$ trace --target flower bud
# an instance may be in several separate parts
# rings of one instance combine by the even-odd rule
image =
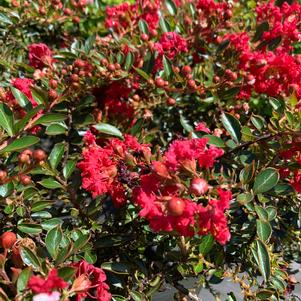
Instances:
[[[208,191],[208,184],[206,180],[202,178],[195,178],[191,181],[190,185],[190,189],[191,193],[195,194],[196,196],[200,196],[204,194]]]
[[[167,206],[168,213],[175,216],[181,216],[183,214],[186,204],[185,206],[185,201],[179,198],[174,197],[168,201]]]
[[[17,237],[15,233],[9,231],[7,232],[6,232],[1,235],[1,239],[2,247],[5,249],[11,249],[13,245],[14,245],[17,240]]]
[[[163,163],[159,161],[153,161],[152,164],[152,168],[155,173],[163,178],[170,179],[171,177],[167,168],[164,163]]]
[[[33,156],[34,160],[38,162],[43,161],[45,160],[47,156],[45,152],[42,149],[38,149],[33,152]]]
[[[71,290],[73,292],[74,292],[78,293],[88,291],[92,284],[91,282],[87,276],[88,275],[83,274],[74,280]]]

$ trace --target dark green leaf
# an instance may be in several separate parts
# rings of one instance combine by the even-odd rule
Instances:
[[[172,65],[170,61],[167,57],[163,55],[163,59],[164,73],[167,78],[168,78],[173,74]]]
[[[40,140],[38,137],[34,136],[25,136],[15,140],[10,144],[0,151],[0,153],[10,152],[19,151],[29,147],[39,142]]]
[[[27,125],[31,118],[33,118],[43,107],[42,105],[38,105],[38,106],[31,110],[27,112],[25,116],[20,120],[16,123],[16,132],[19,132],[24,129],[25,126]]]
[[[147,22],[142,19],[140,19],[138,23],[138,26],[141,32],[148,35],[149,33],[148,25]]]
[[[161,16],[159,23],[161,28],[163,32],[170,32],[171,30],[170,24],[162,17]]]
[[[124,68],[124,69],[128,71],[129,70],[130,70],[133,65],[134,59],[134,54],[131,52],[129,52],[126,57]]]
[[[26,289],[28,281],[32,274],[32,268],[30,267],[26,267],[28,268],[23,269],[19,275],[17,281],[17,289],[18,293],[21,293]]]
[[[261,23],[257,26],[255,34],[253,38],[252,42],[256,42],[260,40],[264,32],[269,30],[269,23],[266,21],[265,21]]]
[[[265,221],[259,220],[256,221],[257,233],[258,237],[263,241],[266,242],[269,240],[272,233],[272,229],[270,223]]]
[[[46,246],[47,249],[52,258],[55,259],[57,256],[59,248],[60,243],[62,239],[62,231],[60,227],[61,226],[59,226],[52,229],[48,232],[45,240]]]
[[[266,283],[269,279],[271,274],[270,259],[267,247],[262,241],[258,240],[256,240],[256,250],[257,258],[255,257],[256,260],[260,271]]]
[[[63,175],[65,179],[68,179],[72,174],[76,166],[76,164],[77,162],[73,160],[68,160],[66,163],[66,164],[63,169]]]
[[[46,188],[51,189],[63,188],[62,184],[59,183],[59,182],[52,178],[48,178],[44,179],[42,181],[38,182],[39,184]]]
[[[165,2],[168,10],[170,14],[174,16],[175,15],[177,14],[177,8],[175,4],[172,0],[166,0]]]
[[[4,103],[0,103],[0,126],[6,131],[9,136],[13,136],[14,134],[14,119],[13,114],[9,107],[5,104]]]
[[[206,134],[208,135],[204,135],[203,138],[205,138],[209,139],[208,144],[213,145],[214,145],[221,148],[226,147],[226,146],[223,140],[219,137],[212,135]]]
[[[54,123],[47,126],[46,130],[46,134],[50,136],[54,136],[62,134],[66,134],[66,125],[63,123]]]
[[[239,142],[241,138],[241,126],[239,121],[232,115],[227,113],[223,113],[221,117],[221,120],[225,128],[229,133],[233,139],[237,142]]]
[[[133,67],[138,74],[143,78],[146,80],[149,80],[150,76],[144,71],[138,68]]]
[[[36,121],[35,120],[34,125],[42,124],[43,125],[48,125],[53,123],[60,122],[66,119],[67,117],[66,115],[58,113],[49,113],[42,116]]]
[[[94,128],[98,130],[99,132],[107,134],[111,136],[115,136],[120,138],[123,139],[123,136],[120,130],[114,126],[109,124],[104,123],[100,123],[96,125],[94,125]]]
[[[125,263],[117,262],[106,262],[101,265],[102,270],[103,269],[106,270],[119,274],[129,274],[130,272],[130,268],[129,264]]]
[[[19,223],[17,227],[19,231],[29,234],[38,234],[42,232],[42,229],[40,225],[27,223]]]
[[[212,235],[210,234],[207,235],[203,237],[199,246],[199,252],[205,255],[210,252],[214,244],[214,239]]]
[[[26,265],[31,266],[36,270],[39,270],[41,266],[41,263],[39,259],[35,253],[28,248],[24,247],[22,247],[21,252],[21,256],[23,261]]]
[[[62,225],[63,223],[63,221],[61,219],[57,218],[52,218],[52,219],[45,221],[42,222],[41,225],[44,230],[49,231],[54,228],[58,226],[58,225]]]
[[[58,270],[58,276],[65,280],[66,281],[72,280],[71,279],[75,274],[77,270],[76,268],[70,267],[63,267]]]
[[[263,170],[256,176],[253,188],[254,193],[257,194],[266,192],[270,190],[278,183],[279,179],[279,174],[277,170],[273,168],[268,168],[264,170]]]
[[[55,144],[48,158],[49,162],[50,162],[50,166],[54,169],[56,169],[62,158],[64,154],[65,149],[65,145],[62,141],[62,143],[59,143]]]

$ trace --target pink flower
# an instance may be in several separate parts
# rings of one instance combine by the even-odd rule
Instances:
[[[59,301],[60,299],[60,293],[56,291],[55,291],[51,293],[41,293],[34,296],[33,297],[32,301]]]
[[[62,278],[58,277],[57,271],[56,269],[52,269],[48,274],[47,278],[45,279],[39,276],[34,276],[34,275],[29,279],[27,287],[34,293],[46,293],[50,294],[53,290],[62,289],[66,288],[69,284],[62,279]]]
[[[42,69],[43,67],[51,65],[53,62],[52,52],[46,45],[42,43],[37,43],[39,44],[32,44],[28,47],[29,51],[29,61],[31,66],[35,68]]]
[[[206,123],[202,122],[200,122],[196,125],[195,129],[196,131],[200,131],[204,132],[209,133],[211,132],[209,128],[207,127]]]

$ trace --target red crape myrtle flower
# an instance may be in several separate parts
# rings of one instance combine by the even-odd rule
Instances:
[[[104,145],[99,145],[96,143],[96,139],[91,132],[87,132],[84,139],[87,145],[82,154],[83,160],[78,165],[78,166],[82,172],[82,187],[91,193],[94,198],[107,193],[111,196],[115,206],[119,207],[126,202],[126,191],[120,180],[131,182],[133,176],[130,172],[130,167],[125,163],[127,162],[131,165],[136,164],[140,159],[133,155],[146,156],[151,153],[148,146],[143,144],[139,144],[136,138],[126,134],[123,141],[116,138],[105,141]]]
[[[224,214],[224,210],[229,209],[229,205],[231,198],[232,200],[232,195],[230,191],[226,191],[221,189],[217,189],[220,197],[220,200],[211,199],[207,206],[199,205],[199,231],[199,235],[205,235],[211,233],[218,242],[223,245],[230,239],[230,233],[227,224],[227,220]]]
[[[29,61],[31,66],[35,68],[41,69],[45,67],[46,66],[50,66],[53,62],[54,61],[52,56],[53,56],[52,52],[46,45],[42,43],[37,43],[39,44],[32,44],[28,47],[29,51]]]
[[[202,235],[210,233],[223,245],[229,240],[230,236],[224,211],[228,208],[231,197],[231,193],[219,189],[220,200],[210,200],[207,206],[197,203],[183,195],[185,192],[189,193],[180,180],[182,174],[187,180],[187,174],[195,175],[197,169],[209,168],[213,167],[215,160],[223,154],[223,151],[215,147],[206,147],[208,139],[201,139],[181,140],[177,140],[172,143],[163,157],[162,162],[158,161],[152,162],[152,173],[141,176],[140,186],[135,189],[133,194],[135,202],[141,207],[140,216],[146,218],[149,222],[151,228],[155,231],[175,232],[181,235],[188,236],[192,236],[198,233]],[[203,192],[205,194],[209,188],[205,188]]]
[[[34,293],[38,294],[39,293],[52,293],[52,291],[62,289],[68,287],[68,283],[63,280],[63,279],[59,277],[56,269],[52,269],[48,274],[47,278],[45,279],[39,276],[32,275],[30,279],[29,279],[27,287]]]
[[[76,276],[79,277],[85,276],[84,286],[79,283],[81,287],[81,292],[77,295],[76,300],[79,301],[84,300],[87,296],[98,301],[107,301],[111,300],[111,295],[109,292],[109,286],[105,283],[106,279],[106,275],[102,269],[94,266],[83,260],[74,264],[73,263],[73,267],[77,268]],[[95,291],[94,295],[90,294],[90,289]]]

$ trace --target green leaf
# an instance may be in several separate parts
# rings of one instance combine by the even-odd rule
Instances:
[[[26,265],[31,266],[36,270],[39,270],[41,266],[41,263],[39,259],[36,255],[36,254],[32,252],[29,248],[23,247],[22,246],[21,253],[20,251],[21,255],[23,261]]]
[[[251,121],[256,128],[260,131],[265,127],[266,123],[263,117],[262,116],[254,115],[252,116],[251,117]]]
[[[210,252],[214,244],[214,239],[212,235],[210,234],[203,237],[199,246],[199,252],[205,255]]]
[[[42,232],[42,229],[40,225],[27,223],[19,223],[17,227],[21,232],[29,234],[38,234]]]
[[[34,203],[33,204],[31,210],[33,212],[38,212],[46,208],[47,207],[52,206],[50,205],[54,202],[52,201],[39,201]]]
[[[24,94],[19,90],[13,87],[11,87],[11,91],[17,101],[19,105],[27,111],[31,110],[32,109],[32,105],[30,101],[25,94]]]
[[[268,220],[270,221],[274,220],[277,216],[277,212],[276,208],[275,208],[271,206],[270,206],[266,208],[266,212],[268,213]]]
[[[189,132],[188,133],[192,132],[192,133],[194,132],[194,128],[190,125],[188,120],[181,114],[180,115],[180,122],[185,131]]]
[[[148,35],[149,33],[148,25],[147,22],[142,19],[140,19],[138,23],[139,30],[143,33]]]
[[[66,115],[58,113],[50,113],[42,116],[37,120],[34,123],[34,125],[42,124],[43,125],[48,125],[54,123],[60,122],[65,120],[67,117]]]
[[[26,289],[28,281],[32,274],[32,268],[30,267],[26,267],[28,268],[23,269],[19,275],[17,281],[17,289],[18,293],[21,293]]]
[[[86,246],[90,239],[90,235],[86,234],[87,235],[81,235],[74,243],[74,251],[80,250],[84,247]]]
[[[40,211],[36,212],[32,214],[31,215],[32,218],[41,218],[45,219],[50,218],[53,216],[47,211]]]
[[[263,208],[259,206],[256,205],[255,208],[255,210],[259,218],[264,221],[268,221],[268,215],[267,211]]]
[[[63,267],[58,270],[58,276],[65,280],[66,281],[72,280],[71,279],[75,274],[77,270],[78,269],[71,267]]]
[[[43,107],[42,105],[38,105],[38,106],[31,110],[27,112],[25,116],[20,120],[16,123],[16,132],[19,132],[24,129],[25,126],[27,125],[31,118],[33,118]]]
[[[46,246],[47,249],[52,258],[55,259],[57,256],[59,248],[59,246],[63,236],[60,226],[58,226],[52,229],[48,232],[45,240]]]
[[[123,136],[120,130],[114,126],[109,124],[104,123],[100,123],[96,125],[94,125],[94,128],[98,130],[99,132],[107,134],[111,136],[115,136],[120,138],[123,139]]]
[[[130,70],[133,65],[134,59],[134,54],[131,52],[129,52],[126,57],[124,68],[126,71]]]
[[[161,28],[163,32],[170,32],[171,30],[170,24],[162,17],[160,17],[160,19],[159,23]]]
[[[164,55],[163,54],[163,59],[164,73],[167,78],[168,78],[173,74],[172,65],[169,59]]]
[[[67,130],[66,126],[64,122],[60,122],[62,123],[54,123],[47,126],[46,131],[45,131],[47,135],[52,136],[54,136],[62,134],[66,134],[66,130]]]
[[[42,222],[41,225],[44,230],[49,231],[54,228],[58,226],[63,224],[63,221],[61,219],[57,218],[52,218],[52,219],[45,221]]]
[[[177,14],[177,8],[175,4],[172,0],[167,0],[166,1],[165,0],[166,6],[170,14],[173,16]]]
[[[7,16],[8,15],[4,13],[0,13],[0,22],[4,23],[2,24],[7,24],[12,25],[13,23],[11,19]]]
[[[63,188],[62,184],[59,183],[59,182],[52,178],[48,178],[44,179],[42,181],[38,182],[39,184],[46,188],[51,189]]]
[[[261,290],[256,293],[256,299],[261,300],[271,300],[271,296],[272,297],[274,293],[273,291],[264,289],[265,290]]]
[[[9,196],[12,193],[14,189],[14,184],[11,182],[5,184],[1,185],[0,186],[0,196],[4,198]]]
[[[133,67],[138,74],[143,78],[146,80],[149,80],[150,76],[144,71],[138,68],[134,67]]]
[[[279,179],[279,174],[277,170],[273,168],[268,168],[264,170],[263,170],[256,176],[253,188],[254,193],[257,194],[266,192],[270,190],[278,183]]]
[[[29,147],[39,142],[40,140],[38,137],[34,136],[25,136],[15,140],[10,144],[0,151],[0,153],[10,152],[19,151]]]
[[[50,166],[54,169],[56,169],[62,158],[64,154],[65,150],[65,146],[64,142],[60,143],[57,143],[53,148],[48,158],[49,162],[50,162]]]
[[[256,221],[257,233],[258,236],[262,241],[267,242],[270,238],[272,233],[272,229],[270,223],[265,221],[259,220]]]
[[[253,178],[254,172],[255,172],[255,168],[254,164],[250,164],[243,167],[245,168],[241,170],[240,175],[240,181],[245,184],[250,182]]]
[[[262,241],[258,240],[256,240],[256,251],[257,259],[255,256],[255,260],[256,260],[260,271],[266,283],[269,279],[271,274],[270,259],[267,247]]]
[[[142,293],[135,291],[131,291],[130,294],[133,300],[134,301],[145,301],[146,299]]]
[[[4,103],[0,103],[0,126],[6,131],[9,136],[13,136],[14,134],[14,117],[12,112],[9,107],[5,104]]]
[[[116,262],[106,262],[102,264],[101,263],[101,268],[105,270],[111,271],[111,272],[119,274],[129,274],[130,272],[130,265],[126,263]]]
[[[218,147],[222,148],[226,146],[223,140],[219,137],[213,135],[207,134],[208,135],[204,135],[203,138],[205,138],[209,139],[208,142],[208,144],[217,146]]]
[[[74,160],[68,160],[66,163],[66,164],[63,169],[63,175],[65,179],[68,179],[72,174],[76,166],[76,163],[78,163]]]
[[[233,139],[237,142],[239,142],[241,138],[241,127],[240,123],[235,117],[230,114],[226,113],[223,113],[221,117],[221,120],[225,128],[229,133]]]

